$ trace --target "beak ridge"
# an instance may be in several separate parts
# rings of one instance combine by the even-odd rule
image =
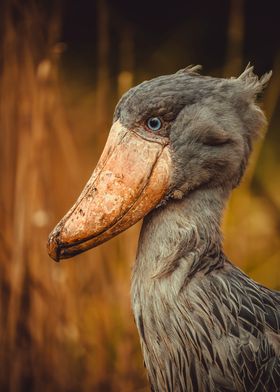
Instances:
[[[103,152],[95,170],[77,201],[55,228],[49,236],[48,247],[49,255],[58,262],[61,258],[68,258],[104,242],[131,226],[159,204],[166,194],[169,187],[171,160],[168,145],[152,141],[148,141],[132,131],[128,130],[117,121],[113,125]]]

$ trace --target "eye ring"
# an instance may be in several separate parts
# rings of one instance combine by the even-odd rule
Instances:
[[[155,132],[161,129],[162,125],[162,122],[160,118],[158,117],[152,117],[148,119],[146,123],[147,126],[151,131]]]

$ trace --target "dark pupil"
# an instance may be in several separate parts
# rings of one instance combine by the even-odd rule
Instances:
[[[148,121],[148,125],[151,130],[159,130],[161,126],[161,121],[157,118],[150,118]]]

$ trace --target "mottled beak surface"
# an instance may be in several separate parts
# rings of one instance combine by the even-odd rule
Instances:
[[[169,189],[171,161],[169,149],[166,141],[150,138],[146,139],[134,132],[123,127],[117,120],[113,125],[103,152],[96,168],[77,201],[69,211],[58,224],[49,236],[48,247],[49,254],[56,262],[64,258],[68,258],[85,251],[104,242],[133,225],[159,204]]]

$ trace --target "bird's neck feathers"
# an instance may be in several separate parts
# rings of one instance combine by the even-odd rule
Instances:
[[[136,263],[134,269],[134,275],[141,276],[146,279],[160,279],[169,276],[177,271],[178,275],[190,276],[196,272],[206,268],[214,268],[223,260],[222,245],[222,239],[220,229],[220,223],[225,203],[228,197],[229,191],[219,188],[213,189],[199,189],[190,193],[181,200],[169,200],[166,205],[156,209],[145,217],[142,227],[139,242]]]

